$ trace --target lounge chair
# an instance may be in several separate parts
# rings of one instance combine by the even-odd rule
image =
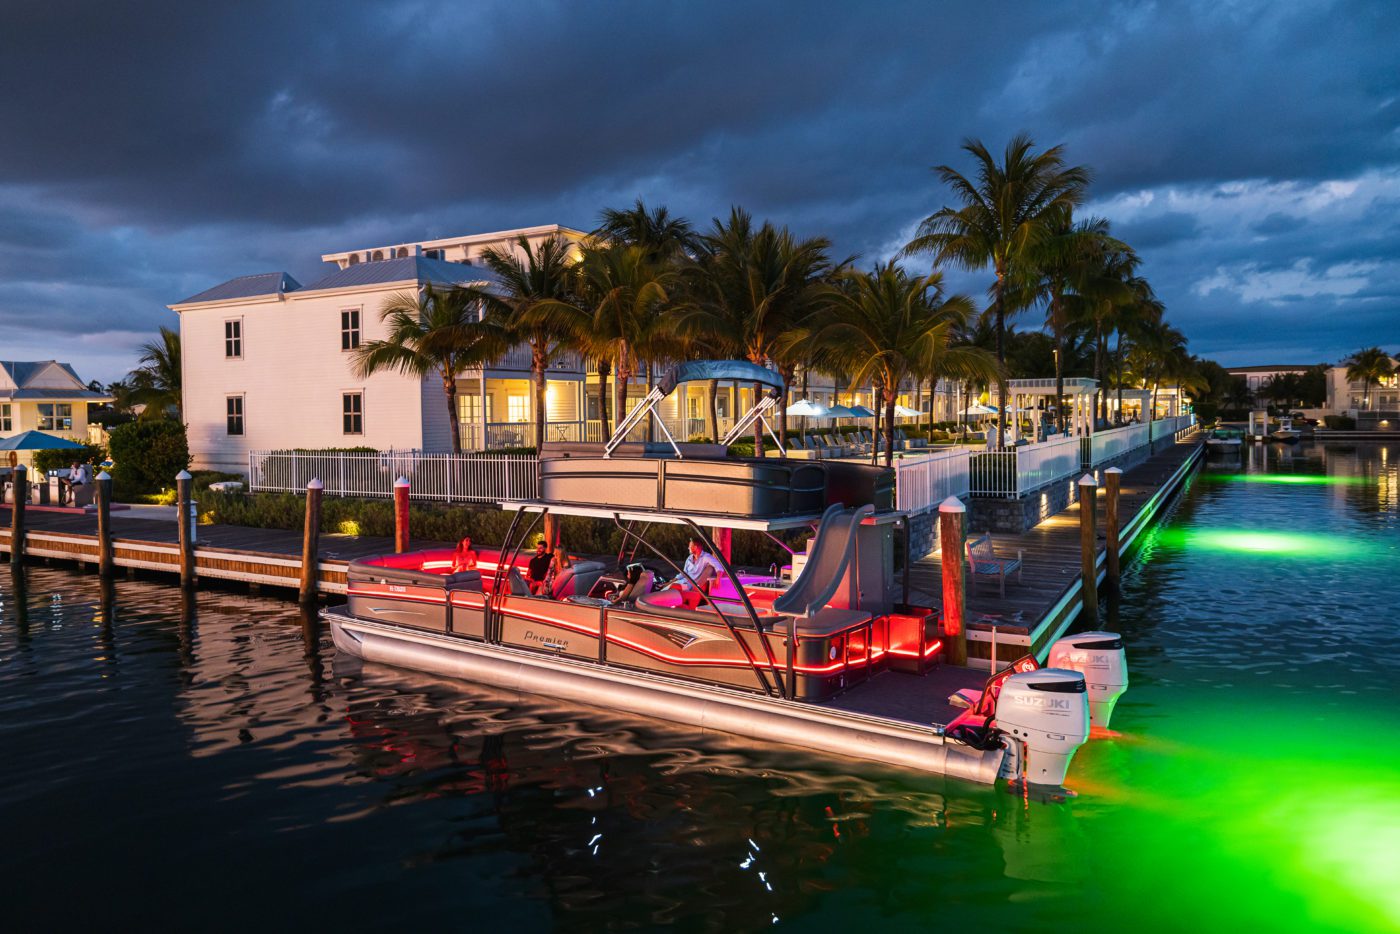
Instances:
[[[1014,572],[1016,576],[1016,582],[1021,584],[1021,575],[1023,564],[1023,551],[1018,550],[1015,559],[998,557],[995,553],[989,534],[967,539],[966,545],[968,565],[971,571],[974,590],[979,579],[988,578],[995,578],[999,585],[1000,596],[1004,597],[1006,577]]]

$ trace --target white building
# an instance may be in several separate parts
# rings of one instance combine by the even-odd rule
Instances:
[[[1347,379],[1347,366],[1344,364],[1330,368],[1327,374],[1327,414],[1345,415],[1357,419],[1359,428],[1391,427],[1400,423],[1400,369],[1400,360],[1391,356],[1392,375],[1368,387],[1361,382]]]
[[[556,235],[577,243],[586,236],[578,230],[552,225],[323,254],[331,270],[305,286],[283,271],[247,276],[227,281],[169,306],[179,314],[183,356],[184,411],[195,467],[245,472],[250,451],[363,447],[382,450],[450,451],[448,407],[440,378],[413,379],[387,371],[364,379],[356,373],[351,352],[364,342],[388,336],[379,314],[388,297],[426,285],[489,284],[494,279],[479,258],[487,247],[514,249],[520,235],[534,244]],[[535,398],[529,380],[530,353],[522,346],[485,369],[460,374],[452,412],[458,420],[464,451],[532,444]],[[553,362],[547,378],[547,437],[551,440],[600,439],[604,436],[598,410],[598,374],[575,354],[565,353]],[[657,413],[677,437],[709,436],[707,386],[693,384],[664,402]],[[807,394],[814,402],[875,405],[868,387],[850,390],[814,373]],[[722,434],[750,404],[751,387],[724,385],[717,392],[718,426]],[[942,383],[933,402],[935,420],[955,419],[962,402],[957,387]],[[928,412],[929,392],[906,386],[899,404]],[[645,394],[644,377],[636,377],[629,388],[629,403]],[[801,394],[801,377],[792,388],[794,399]],[[810,428],[827,423],[811,419]]]

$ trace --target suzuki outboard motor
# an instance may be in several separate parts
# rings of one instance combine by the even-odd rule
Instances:
[[[1051,645],[1046,666],[1082,672],[1087,683],[1091,725],[1107,730],[1117,701],[1126,691],[1128,684],[1127,664],[1121,636],[1116,633],[1097,631],[1063,637]]]
[[[1023,774],[1031,784],[1062,786],[1073,754],[1088,739],[1089,715],[1085,678],[1080,672],[1053,668],[1046,668],[1012,675],[1003,684],[997,702],[995,719],[997,727],[1009,738],[1018,741],[1022,748]]]

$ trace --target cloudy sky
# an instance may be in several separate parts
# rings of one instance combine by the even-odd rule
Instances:
[[[116,379],[134,364],[136,346],[176,318],[164,306],[235,275],[285,269],[304,282],[318,275],[321,252],[545,223],[591,228],[601,207],[644,198],[705,223],[735,203],[805,234],[825,234],[866,263],[889,256],[946,197],[929,167],[966,164],[959,142],[980,137],[995,151],[1020,129],[1096,170],[1092,207],[1141,252],[1149,276],[1196,352],[1232,364],[1336,360],[1364,344],[1400,345],[1400,3],[1252,2],[1073,3],[717,2],[339,2],[127,3],[7,3],[0,50],[0,358],[71,360],[85,378]],[[959,286],[980,293],[986,278],[961,276]]]

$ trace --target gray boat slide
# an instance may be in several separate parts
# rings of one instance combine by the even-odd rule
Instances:
[[[774,613],[808,618],[823,609],[834,594],[844,576],[855,548],[856,532],[864,518],[874,515],[874,506],[868,505],[850,509],[837,502],[826,509],[819,524],[813,552],[808,558],[802,572],[792,586],[773,602]]]

